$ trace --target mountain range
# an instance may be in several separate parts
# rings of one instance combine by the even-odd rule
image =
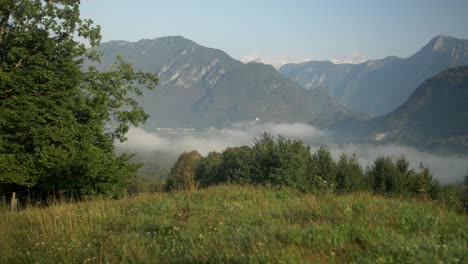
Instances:
[[[446,148],[468,151],[468,65],[445,70],[422,83],[412,94],[407,101],[395,110],[381,117],[377,117],[370,120],[364,120],[346,119],[329,126],[328,129],[334,132],[337,138],[342,138],[346,141],[366,140],[382,142],[394,142],[428,148],[438,149],[442,146]]]
[[[321,90],[306,90],[298,84],[286,78],[271,66],[259,63],[249,63],[245,64],[232,58],[221,50],[204,47],[190,40],[180,37],[163,37],[150,40],[141,40],[137,42],[115,41],[103,43],[99,49],[103,52],[102,63],[99,67],[104,71],[114,61],[117,55],[121,55],[124,60],[131,63],[138,69],[159,74],[160,82],[155,91],[148,91],[139,99],[145,110],[151,117],[147,126],[152,127],[191,127],[195,128],[212,127],[224,127],[237,122],[255,120],[282,122],[307,122],[316,118],[339,117],[349,116],[351,114],[329,97],[327,93]]]
[[[284,56],[278,57],[265,57],[255,54],[250,54],[252,55],[247,55],[240,58],[240,61],[244,63],[255,62],[271,65],[279,70],[283,65],[290,64],[296,64],[306,62],[314,60],[313,59],[305,57],[306,58]],[[362,55],[358,54],[354,54],[349,57],[342,57],[330,59],[331,62],[335,64],[357,64],[362,63],[368,60],[367,58]]]
[[[200,128],[212,127],[223,128],[237,122],[259,120],[263,122],[306,122],[330,131],[342,141],[395,142],[419,146],[447,146],[468,150],[468,114],[467,80],[468,66],[445,70],[454,65],[468,65],[468,41],[445,36],[438,36],[432,40],[416,54],[406,59],[393,57],[356,64],[339,64],[315,61],[284,66],[278,71],[271,66],[260,63],[243,63],[232,58],[221,50],[205,47],[182,37],[165,37],[135,42],[115,41],[103,43],[99,49],[104,53],[100,70],[106,70],[119,54],[138,69],[159,74],[160,82],[155,91],[145,91],[139,101],[151,116],[146,128],[170,127],[181,128],[185,127]],[[336,101],[360,110],[383,115],[371,119],[369,115],[348,109]],[[380,111],[368,111],[377,107]]]
[[[281,67],[280,72],[288,78],[300,84],[308,90],[322,89],[327,91],[331,96],[345,107],[351,110],[368,113],[375,116],[383,115],[395,109],[402,104],[423,81],[445,69],[468,64],[468,40],[459,39],[443,35],[439,35],[433,39],[419,51],[406,59],[392,56],[377,60],[371,60],[358,64],[335,64],[329,61],[313,61],[296,64],[288,64]]]

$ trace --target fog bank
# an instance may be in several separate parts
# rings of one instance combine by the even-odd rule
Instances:
[[[139,128],[131,128],[128,134],[128,141],[116,144],[118,147],[138,154],[156,152],[178,155],[185,151],[197,150],[200,154],[205,155],[212,151],[220,152],[229,147],[248,145],[252,145],[255,138],[259,138],[264,131],[274,136],[281,135],[285,137],[301,139],[311,145],[313,153],[317,150],[319,145],[326,145],[336,160],[343,154],[358,154],[360,162],[364,168],[369,165],[379,156],[390,156],[396,158],[403,155],[409,160],[411,168],[417,168],[420,163],[430,168],[434,176],[442,183],[452,183],[462,181],[468,170],[468,155],[443,155],[425,152],[410,147],[390,144],[384,145],[359,145],[353,144],[337,145],[327,141],[326,133],[314,127],[301,123],[273,123],[247,122],[234,124],[230,128],[222,130],[210,129],[205,130],[177,129],[160,129],[154,132],[149,132]]]

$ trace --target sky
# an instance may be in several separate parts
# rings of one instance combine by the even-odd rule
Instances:
[[[392,55],[405,58],[415,53],[434,37],[441,34],[468,40],[468,0],[322,0],[90,0],[81,0],[81,14],[83,18],[90,18],[102,27],[103,41],[118,40],[135,41],[165,36],[183,36],[204,46],[221,49],[235,58],[256,54],[266,57],[278,57],[285,56],[299,58],[329,59],[350,56],[359,54],[372,59],[377,59]]]

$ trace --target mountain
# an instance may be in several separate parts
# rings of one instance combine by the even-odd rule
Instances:
[[[426,79],[445,69],[468,64],[468,41],[441,35],[433,39],[417,53],[406,59],[391,56],[378,60],[372,60],[358,64],[336,64],[329,62],[312,61],[299,64],[287,64],[280,68],[280,72],[288,78],[300,84],[308,90],[320,87],[327,90],[331,96],[344,106],[352,110],[363,112],[378,116],[383,115],[395,109],[404,102],[415,89]]]
[[[432,148],[446,147],[468,151],[468,66],[462,66],[446,70],[423,82],[401,106],[387,115],[366,121],[348,120],[339,122],[328,127],[339,136],[362,137],[381,142],[394,142]]]
[[[102,44],[100,48],[103,54],[101,70],[106,70],[119,54],[138,69],[159,74],[160,82],[155,91],[145,91],[143,98],[138,99],[145,109],[151,116],[148,126],[153,127],[224,127],[235,122],[260,119],[264,121],[285,122],[304,122],[328,115],[335,116],[347,115],[343,109],[324,92],[319,90],[307,91],[297,84],[284,77],[271,66],[257,63],[251,63],[245,64],[233,59],[224,52],[220,50],[204,47],[182,37],[163,37],[150,40],[141,40],[137,42],[113,41]]]

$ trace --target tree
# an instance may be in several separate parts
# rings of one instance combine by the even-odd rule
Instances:
[[[339,192],[348,192],[360,190],[364,189],[364,180],[365,180],[363,171],[358,161],[358,157],[354,154],[349,156],[342,154],[338,163],[337,169],[336,182],[336,190]]]
[[[103,193],[113,195],[121,194],[124,187],[135,174],[138,166],[129,163],[129,155],[116,156],[113,144],[115,140],[124,141],[130,124],[135,125],[146,121],[148,116],[129,94],[141,95],[140,87],[145,86],[151,90],[157,83],[157,77],[151,74],[135,71],[132,66],[119,59],[108,72],[98,72],[94,66],[82,71],[84,60],[99,62],[99,53],[85,48],[84,40],[92,47],[98,47],[101,38],[99,26],[94,26],[91,20],[80,19],[79,1],[69,0],[46,1],[42,0],[0,0],[0,188],[3,192],[34,191],[45,193],[65,191],[75,191],[81,194]]]
[[[215,152],[210,152],[207,156],[201,159],[198,163],[195,173],[195,180],[199,185],[201,187],[207,187],[211,185],[215,185],[221,183],[223,180],[220,175],[221,153]]]
[[[335,184],[337,168],[336,162],[333,159],[329,150],[321,146],[313,156],[313,161],[315,169],[316,175],[321,182],[321,186],[327,186],[327,188],[332,187],[332,190]]]
[[[403,185],[401,179],[401,173],[398,168],[390,157],[385,157],[381,156],[374,160],[373,165],[369,168],[368,173],[368,177],[371,179],[373,191],[377,193],[390,194],[401,193],[401,189]]]
[[[177,190],[194,190],[197,186],[195,179],[195,174],[199,161],[203,157],[196,151],[192,151],[190,152],[185,152],[181,154],[176,162],[172,168],[170,173],[167,179],[166,186],[166,191]]]
[[[286,139],[280,135],[277,140],[277,154],[276,152],[278,162],[277,167],[272,168],[270,174],[270,181],[275,184],[280,185],[290,186],[305,192],[310,192],[315,189],[315,185],[313,171],[312,157],[309,146],[304,145],[303,141],[297,140]]]
[[[278,167],[278,156],[277,145],[275,144],[274,137],[267,133],[263,133],[259,139],[254,139],[254,144],[252,147],[252,157],[254,161],[251,168],[252,174],[252,183],[265,183],[270,182],[270,174],[272,168]]]
[[[312,159],[309,147],[299,140],[290,140],[278,135],[276,142],[271,135],[264,133],[260,138],[255,140],[252,147],[245,146],[228,148],[221,153],[212,152],[206,158],[202,158],[198,163],[195,177],[200,186],[208,186],[223,183],[256,184],[267,184],[289,186],[307,192],[313,191],[316,185],[314,179]]]
[[[247,184],[252,182],[252,177],[251,173],[252,167],[252,152],[250,147],[246,146],[240,147],[232,147],[225,149],[221,155],[221,161],[218,172],[218,176],[217,178],[223,182],[236,183],[243,184]]]
[[[442,193],[441,187],[438,181],[434,179],[429,169],[422,164],[420,164],[419,168],[419,172],[415,174],[415,179],[413,185],[413,192],[425,198],[429,197],[433,199],[438,199]]]

